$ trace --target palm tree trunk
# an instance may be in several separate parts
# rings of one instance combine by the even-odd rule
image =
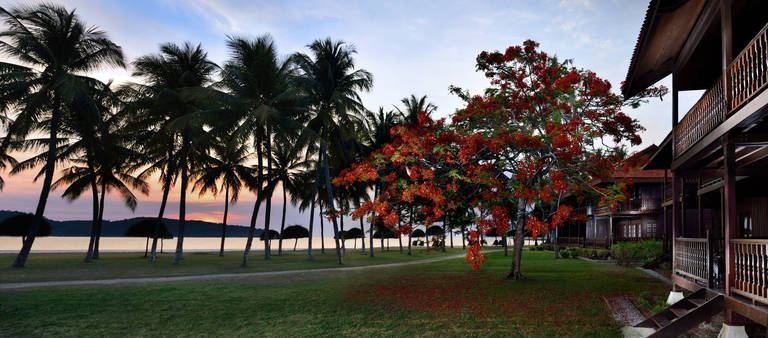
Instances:
[[[366,253],[365,239],[364,226],[363,217],[360,217],[360,227],[362,235],[361,239],[362,249],[362,254],[365,255]]]
[[[145,250],[144,257],[146,258],[148,254],[149,242],[149,236],[147,236],[145,246]]]
[[[247,266],[248,255],[249,255],[251,248],[255,231],[255,225],[263,195],[262,177],[263,163],[261,143],[261,134],[257,132],[255,146],[257,153],[257,183],[258,187],[257,192],[257,199],[255,203],[250,222],[248,237],[241,264],[242,267]]]
[[[271,210],[271,199],[274,188],[267,190],[265,210],[265,232],[264,236],[265,240],[265,260],[269,260],[271,256],[270,222]],[[268,124],[265,137],[266,145],[265,151],[267,156],[267,173],[266,182],[271,183],[272,167],[271,144],[271,128]]]
[[[188,172],[187,174],[188,166],[188,143],[189,141],[186,132],[182,137],[182,144],[181,171],[181,183],[179,209],[179,216],[177,245],[172,264],[179,264],[180,260],[183,259],[183,246],[185,226],[186,206],[186,195],[188,180]]]
[[[346,255],[345,241],[344,224],[344,218],[343,214],[339,213],[340,223],[340,231],[342,252],[342,256]]]
[[[102,181],[101,188],[101,194],[100,199],[99,214],[97,223],[93,254],[92,259],[99,259],[100,251],[99,252],[100,239],[102,231],[105,197],[106,193],[106,183]]]
[[[25,239],[21,249],[12,266],[15,267],[24,267],[26,261],[30,252],[38,231],[42,222],[43,216],[51,186],[55,167],[56,155],[56,145],[58,137],[58,131],[60,120],[60,99],[58,93],[54,94],[52,114],[50,124],[50,133],[48,145],[48,151],[46,163],[44,179],[35,214],[35,220],[30,224],[29,231]]]
[[[320,219],[321,239],[321,254],[324,254],[325,252],[324,241],[324,220],[322,204],[319,204]]]
[[[96,232],[97,222],[99,212],[98,195],[98,189],[95,178],[96,174],[91,161],[87,161],[89,162],[89,169],[92,176],[90,182],[93,198],[93,217],[91,230],[88,249],[84,262],[88,263],[92,261],[92,257],[95,243]]]
[[[282,211],[281,228],[279,242],[279,248],[278,255],[282,257],[282,251],[283,235],[285,226],[286,208],[287,201],[286,192],[286,191],[284,180],[282,184],[283,196],[283,206]]]
[[[323,126],[324,143],[321,143],[320,149],[323,156],[324,167],[325,175],[325,182],[329,200],[328,201],[330,210],[334,210],[335,212],[335,207],[332,189],[329,165],[326,150],[326,146],[328,143],[328,138],[327,131],[325,126]],[[332,221],[334,232],[334,238],[336,247],[337,259],[339,265],[343,264],[342,255],[339,243],[338,232],[338,225],[335,216]]]
[[[171,180],[170,178],[175,170],[172,159],[173,153],[173,146],[171,142],[168,151],[168,163],[166,167],[166,178],[163,183],[163,194],[157,220],[154,231],[152,245],[152,249],[150,255],[150,262],[156,262],[157,254],[157,246],[158,238],[160,234],[161,224],[167,203],[167,199],[171,188]],[[162,252],[162,247],[163,243],[161,241],[161,254]]]
[[[225,205],[223,219],[222,228],[221,243],[219,255],[220,257],[224,257],[224,251],[226,234],[227,224],[228,209],[229,199],[229,184],[225,182]]]
[[[374,258],[375,254],[374,253],[374,249],[373,240],[375,217],[375,212],[372,211],[371,215],[371,219],[369,223],[369,246],[370,248],[369,253],[371,258]],[[379,188],[378,182],[374,182],[374,196],[373,201],[374,199],[374,202],[377,197],[378,192]]]
[[[312,243],[313,233],[315,204],[317,199],[318,191],[318,187],[320,179],[321,169],[320,163],[321,159],[321,155],[319,153],[318,158],[316,174],[316,177],[312,187],[311,207],[310,212],[309,230],[308,249],[308,258],[311,259],[313,258],[312,253]],[[320,216],[322,221],[322,213]],[[321,237],[321,244],[323,239]]]

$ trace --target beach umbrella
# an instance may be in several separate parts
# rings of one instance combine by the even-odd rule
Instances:
[[[281,239],[295,239],[294,248],[294,252],[296,249],[297,242],[299,238],[310,238],[308,229],[302,226],[298,225],[293,225],[285,228],[281,235]]]
[[[125,231],[124,236],[129,237],[146,237],[145,254],[145,258],[148,253],[148,247],[149,239],[154,236],[156,226],[159,222],[160,227],[158,237],[161,239],[172,239],[173,237],[167,228],[165,223],[155,218],[145,218],[133,224]],[[161,243],[161,253],[162,251],[162,241]]]

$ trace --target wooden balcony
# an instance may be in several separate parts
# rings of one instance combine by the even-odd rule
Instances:
[[[676,238],[674,242],[675,249],[674,252],[674,261],[673,272],[674,274],[694,280],[698,284],[704,286],[709,286],[709,242],[707,238]]]
[[[732,239],[730,242],[731,250],[733,254],[735,274],[731,288],[731,293],[745,297],[753,301],[753,303],[760,303],[768,305],[768,240],[764,239]]]
[[[733,112],[740,108],[768,85],[768,25],[766,25],[727,67],[725,80],[721,77],[706,91],[696,104],[692,107],[674,129],[673,149],[674,157],[678,157],[704,137],[721,123]],[[728,91],[723,90],[726,82]]]
[[[631,199],[618,205],[617,207],[612,210],[608,207],[600,207],[596,209],[595,214],[599,216],[607,215],[612,213],[615,214],[635,214],[650,213],[658,211],[661,205],[661,198],[646,198],[644,199]]]

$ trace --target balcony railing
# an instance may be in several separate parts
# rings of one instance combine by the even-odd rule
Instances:
[[[727,96],[723,88],[724,81],[721,77],[709,88],[699,100],[688,112],[678,124],[674,131],[674,156],[678,157],[695,144],[726,119],[728,114],[738,109],[766,87],[768,83],[768,25],[766,25],[729,65],[726,72],[729,91]]]
[[[675,247],[674,266],[674,273],[681,276],[689,278],[705,286],[708,286],[709,276],[709,242],[707,238],[676,238],[674,242]]]
[[[750,239],[731,239],[730,244],[733,255],[735,271],[734,282],[731,288],[731,292],[748,298],[756,302],[768,304],[768,240]]]
[[[607,214],[612,212],[615,213],[627,212],[636,211],[647,211],[659,209],[662,201],[658,198],[638,198],[636,199],[631,199],[628,201],[621,203],[615,208],[612,210],[608,207],[600,207],[596,209],[596,214],[601,215]]]

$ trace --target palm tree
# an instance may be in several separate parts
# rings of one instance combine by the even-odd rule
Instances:
[[[293,66],[291,60],[279,60],[275,43],[269,35],[264,35],[253,40],[237,37],[230,37],[227,43],[231,57],[223,68],[221,87],[226,89],[230,94],[241,100],[238,110],[242,115],[242,122],[238,131],[252,135],[257,156],[257,197],[252,214],[248,238],[241,265],[246,266],[252,244],[256,221],[261,202],[266,200],[265,221],[265,233],[268,237],[270,233],[271,199],[271,189],[264,190],[263,183],[272,181],[272,139],[275,132],[284,131],[299,109],[297,103],[297,93],[291,83],[294,76]],[[265,240],[265,259],[270,259],[270,239]],[[264,167],[263,159],[267,154],[266,181],[263,176]]]
[[[383,147],[385,145],[394,141],[390,131],[394,127],[404,122],[402,113],[396,113],[393,111],[385,111],[383,107],[379,107],[378,113],[374,113],[370,111],[365,111],[365,119],[367,127],[367,132],[362,134],[368,138],[362,142],[367,144],[367,150],[364,156],[366,157],[372,152]],[[374,195],[373,198],[376,198],[383,182],[377,180],[372,182]],[[373,238],[369,236],[369,243],[371,248],[370,253],[370,257],[374,257],[373,242]],[[372,217],[369,226],[369,233],[373,235],[374,229],[374,223]]]
[[[219,139],[211,145],[212,155],[205,154],[202,159],[203,167],[198,169],[197,178],[192,190],[199,190],[200,197],[210,191],[214,197],[223,190],[224,194],[224,211],[222,225],[221,243],[219,256],[223,256],[226,233],[228,211],[230,203],[236,203],[244,182],[248,188],[255,188],[255,183],[253,179],[255,172],[253,168],[244,164],[251,158],[249,146],[237,135]],[[221,180],[221,187],[217,184]]]
[[[396,105],[395,108],[401,116],[402,120],[406,123],[414,124],[417,123],[417,116],[419,112],[424,112],[428,114],[428,115],[437,110],[437,106],[431,102],[427,102],[427,96],[425,95],[418,99],[415,95],[412,94],[408,97],[401,99],[401,102],[404,106],[404,111],[399,109]]]
[[[269,185],[275,187],[278,182],[281,185],[283,198],[282,210],[281,227],[280,233],[282,234],[285,229],[286,210],[288,201],[287,198],[288,192],[293,196],[301,196],[301,191],[306,190],[304,186],[300,184],[304,172],[309,166],[309,162],[304,160],[300,153],[304,149],[295,143],[291,146],[291,140],[284,135],[275,138],[276,142],[282,145],[273,149],[272,152],[275,174]],[[278,255],[282,257],[282,250],[283,236],[280,237],[278,247]],[[292,197],[291,204],[295,206],[298,201]]]
[[[24,139],[32,132],[42,127],[48,132],[49,142],[42,187],[35,213],[36,221],[30,224],[29,233],[14,263],[13,267],[23,267],[28,256],[43,217],[55,170],[55,150],[62,121],[68,118],[62,114],[62,106],[68,104],[83,87],[88,87],[97,81],[84,75],[103,66],[124,67],[124,58],[121,48],[111,41],[104,32],[95,27],[89,27],[72,11],[67,11],[64,7],[52,4],[41,4],[36,6],[20,6],[10,10],[0,7],[0,15],[7,30],[0,33],[0,51],[19,63],[0,62],[0,111],[16,110],[17,114],[7,129],[7,135],[0,146],[0,154],[7,154],[11,141]]]
[[[207,135],[206,127],[220,124],[217,114],[210,114],[213,110],[208,99],[214,94],[208,88],[217,65],[209,60],[207,54],[200,45],[194,46],[188,42],[180,46],[170,42],[160,45],[160,53],[140,57],[133,62],[135,69],[133,75],[144,79],[147,85],[144,91],[150,95],[152,106],[145,109],[147,119],[160,125],[156,139],[161,144],[169,141],[169,138],[179,143],[177,152],[170,151],[175,158],[168,161],[178,173],[180,184],[179,218],[177,246],[172,264],[178,264],[183,256],[183,246],[186,211],[186,196],[191,168],[197,167],[200,155],[205,152],[206,142],[213,142]],[[166,179],[176,173],[167,172]]]
[[[328,195],[329,208],[335,210],[327,152],[330,136],[330,129],[332,125],[347,126],[354,124],[353,115],[358,115],[365,111],[358,91],[369,91],[373,85],[373,78],[372,74],[362,69],[356,69],[353,57],[357,50],[341,41],[333,41],[329,38],[323,40],[316,40],[308,46],[311,52],[312,56],[301,53],[295,54],[293,58],[302,73],[299,84],[306,94],[310,108],[315,115],[313,122],[320,127],[318,159],[322,159],[325,175],[325,183]],[[334,233],[338,263],[342,265],[342,257],[338,240],[338,222],[333,218]]]

